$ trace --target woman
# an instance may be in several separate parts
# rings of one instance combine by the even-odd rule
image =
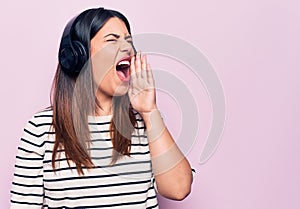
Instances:
[[[30,120],[25,127],[17,153],[15,171],[11,192],[11,208],[78,208],[158,208],[156,196],[156,191],[168,198],[176,200],[182,200],[189,194],[192,181],[192,174],[190,166],[187,160],[179,150],[164,124],[156,105],[154,82],[150,66],[147,62],[146,56],[135,52],[132,42],[130,27],[126,18],[119,12],[102,8],[97,8],[84,11],[68,23],[64,31],[59,50],[59,63],[54,80],[51,97],[51,107],[37,113]]]

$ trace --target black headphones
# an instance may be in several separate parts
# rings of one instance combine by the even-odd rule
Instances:
[[[64,29],[59,49],[58,57],[60,68],[67,74],[71,75],[75,75],[79,73],[85,64],[88,60],[89,56],[89,49],[83,44],[78,40],[73,40],[74,30],[74,28],[76,24],[86,12],[90,11],[88,10],[87,10],[76,16],[69,21]],[[99,14],[99,12],[103,12],[104,9],[105,8],[101,7],[97,9],[97,14]],[[97,15],[95,15],[90,24],[92,25],[93,22],[96,16]],[[133,47],[135,54],[137,53],[133,45]]]
[[[89,49],[86,48],[81,42],[77,40],[73,40],[74,27],[84,14],[85,14],[90,10],[87,10],[76,16],[69,21],[66,26],[63,33],[60,45],[58,57],[60,66],[63,71],[68,74],[75,74],[79,73],[86,62],[87,62],[89,54]],[[101,7],[97,9],[97,13],[102,12],[105,8]],[[92,23],[94,19],[90,22]]]
[[[86,48],[81,42],[76,40],[72,40],[73,30],[74,32],[74,27],[79,19],[80,15],[78,15],[70,20],[67,24],[64,30],[61,41],[59,51],[58,57],[60,66],[63,71],[68,74],[74,74],[79,73],[81,69],[87,60],[88,58],[88,54]]]

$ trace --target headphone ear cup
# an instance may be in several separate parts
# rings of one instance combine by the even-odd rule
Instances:
[[[76,62],[74,67],[75,73],[79,73],[87,61],[88,59],[88,54],[86,48],[80,41],[74,41],[72,42],[73,44],[74,52],[76,58]]]
[[[76,64],[76,60],[74,52],[71,47],[64,47],[64,48],[60,50],[59,55],[59,62],[60,66],[64,72],[69,73],[71,73],[72,70]]]
[[[88,55],[86,50],[82,43],[78,41],[72,41],[72,47],[70,46],[66,46],[60,50],[59,58],[59,62],[61,67],[64,72],[68,74],[72,74],[79,73],[87,60]]]

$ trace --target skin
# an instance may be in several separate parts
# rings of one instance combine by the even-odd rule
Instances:
[[[102,109],[98,111],[100,115],[104,115],[111,114],[112,99],[114,95],[121,95],[128,93],[132,105],[135,110],[139,112],[143,119],[147,128],[150,152],[154,169],[154,171],[156,167],[160,168],[158,172],[154,173],[158,192],[166,198],[177,200],[182,200],[190,193],[192,181],[192,173],[190,165],[186,158],[180,151],[170,133],[166,127],[161,117],[157,108],[156,101],[155,84],[150,65],[148,64],[146,56],[138,52],[135,57],[130,39],[125,39],[129,34],[125,25],[120,19],[115,17],[108,20],[107,22],[91,41],[91,56],[93,72],[95,80],[99,87],[97,97],[102,105]],[[116,73],[116,65],[119,60],[127,56],[131,56],[131,63],[130,70],[131,82],[121,80]],[[107,36],[109,34],[116,34],[119,38],[111,35]],[[107,41],[113,39],[115,41]],[[179,159],[174,161],[171,159]]]
[[[111,114],[111,110],[112,98],[113,95],[123,95],[128,92],[129,86],[129,82],[124,82],[120,80],[116,72],[116,65],[122,58],[126,57],[130,57],[134,55],[131,42],[133,40],[130,38],[126,38],[130,35],[124,23],[118,18],[110,18],[105,24],[97,33],[91,41],[90,53],[91,55],[92,69],[95,81],[98,86],[97,98],[101,101],[102,108],[99,114],[104,115]],[[108,34],[115,34],[121,36],[118,38]]]

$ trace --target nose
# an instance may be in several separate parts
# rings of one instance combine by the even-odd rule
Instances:
[[[124,39],[124,40],[121,41],[120,47],[120,51],[124,53],[132,54],[133,51],[134,53],[134,49],[133,44]]]

